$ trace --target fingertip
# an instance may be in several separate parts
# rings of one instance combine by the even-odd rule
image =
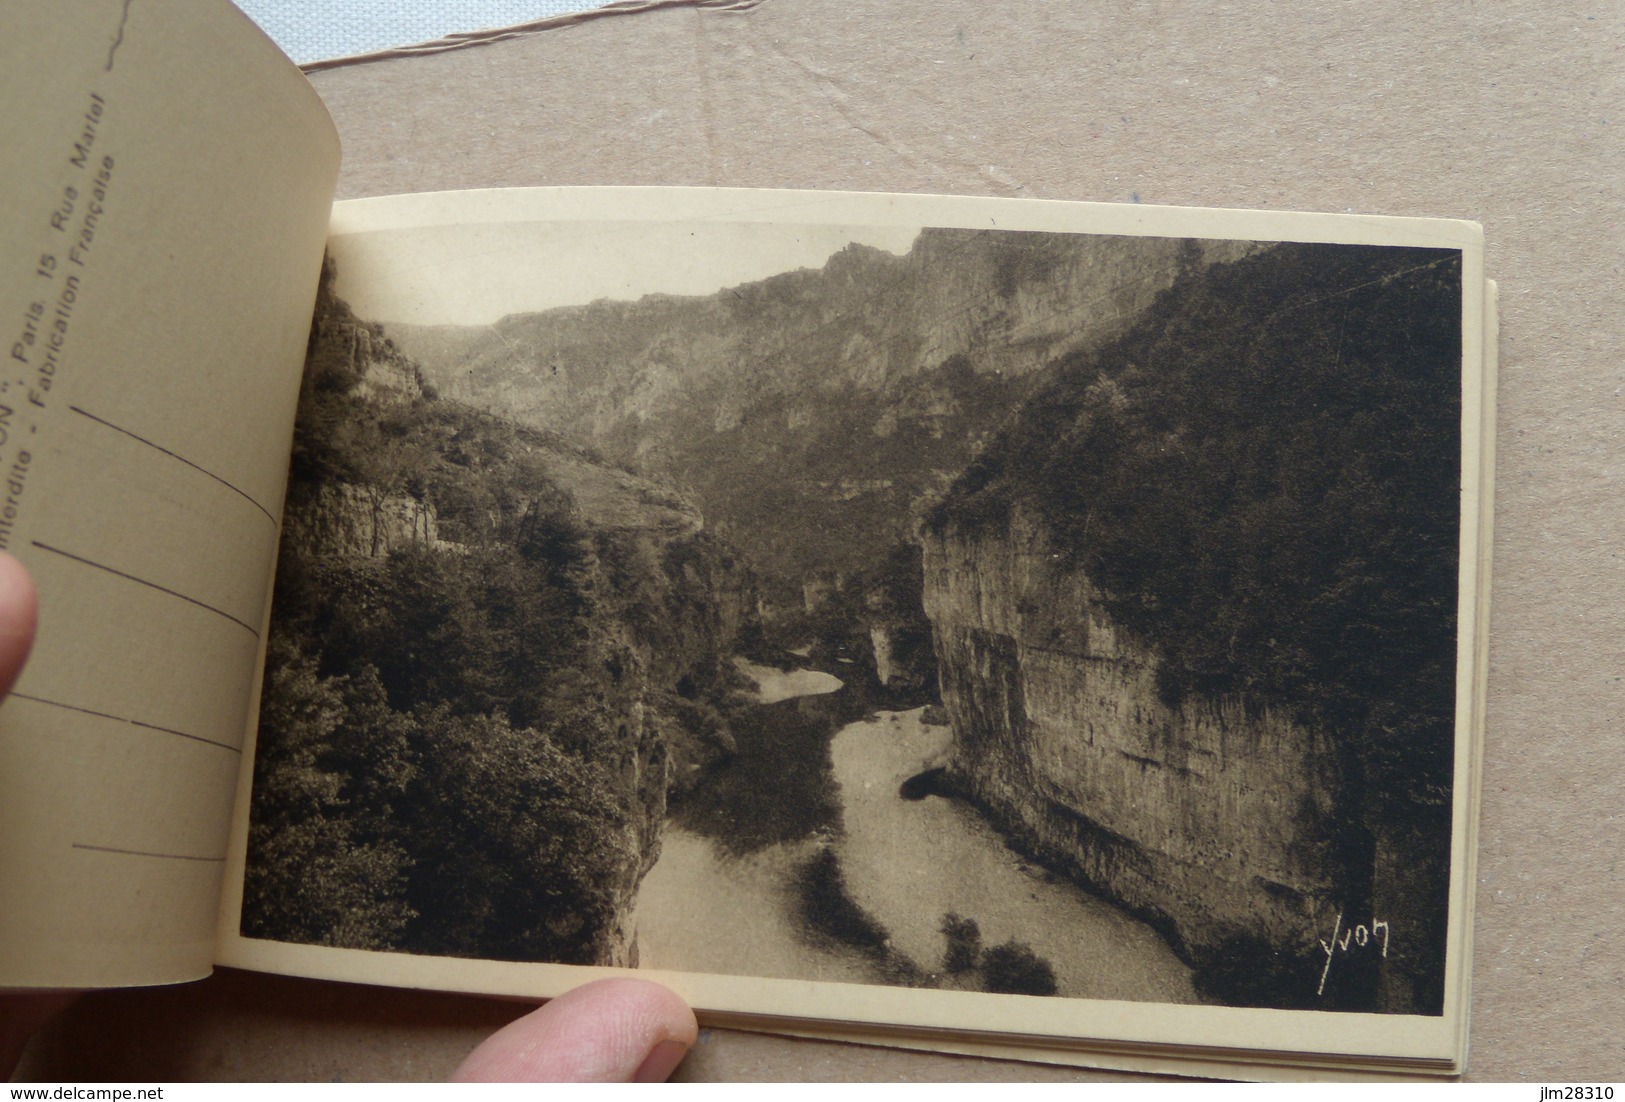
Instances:
[[[33,643],[38,613],[37,593],[31,578],[23,564],[8,553],[0,551],[0,694],[8,692],[19,675]]]
[[[475,1049],[454,1074],[453,1081],[630,1082],[665,1078],[673,1071],[699,1034],[694,1013],[681,998],[663,986],[633,977],[598,980],[569,991],[507,1026]]]
[[[667,1081],[686,1055],[692,1043],[683,1043],[673,1040],[666,1040],[657,1044],[633,1074],[632,1081],[636,1083],[657,1083]]]

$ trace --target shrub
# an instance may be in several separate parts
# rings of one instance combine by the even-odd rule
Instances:
[[[1039,956],[1025,943],[1013,940],[987,950],[982,954],[983,988],[987,992],[1047,996],[1056,995],[1058,988],[1055,973],[1050,963]]]
[[[954,912],[948,912],[943,917],[940,929],[946,939],[946,947],[943,960],[943,967],[949,974],[958,974],[974,969],[982,952],[980,928],[974,919],[962,918]]]

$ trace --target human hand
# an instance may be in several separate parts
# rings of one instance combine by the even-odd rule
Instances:
[[[37,599],[32,581],[23,566],[11,555],[0,551],[0,698],[8,693],[19,676],[33,641],[37,614]],[[72,992],[25,992],[0,995],[0,1069],[9,1077],[30,1037],[53,1015],[73,999]]]
[[[697,1037],[697,1023],[691,1010],[670,990],[648,981],[626,978],[600,980],[570,991],[513,1022],[480,1044],[452,1075],[453,1082],[658,1082],[668,1079]],[[9,1078],[31,1036],[76,998],[76,992],[31,992],[0,995],[0,1073]]]
[[[32,581],[23,565],[8,553],[0,552],[0,699],[9,692],[20,674],[33,642],[37,616],[37,598]]]
[[[691,1010],[676,994],[654,983],[632,978],[598,980],[570,991],[508,1025],[478,1046],[454,1073],[453,1082],[657,1082],[667,1079],[697,1038],[697,1023]]]

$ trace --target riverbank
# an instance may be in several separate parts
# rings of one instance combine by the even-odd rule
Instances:
[[[767,705],[799,697],[823,695],[835,692],[844,687],[842,681],[831,674],[812,669],[795,669],[786,671],[758,664],[742,658],[735,658],[735,666],[756,684],[758,704]]]
[[[906,955],[929,974],[941,974],[946,942],[940,927],[947,913],[976,921],[986,948],[1014,939],[1025,943],[1054,968],[1059,996],[1184,1003],[1198,1002],[1188,968],[1153,929],[1072,884],[1022,860],[968,804],[938,797],[907,801],[898,794],[903,781],[946,758],[950,729],[924,724],[917,710],[885,713],[847,725],[835,737],[830,748],[845,829],[835,846],[851,899],[888,931],[893,949]]]
[[[659,861],[643,879],[634,915],[640,967],[678,971],[866,984],[877,982],[872,965],[859,951],[826,944],[814,945],[792,917],[797,912],[792,886],[796,872],[812,859],[822,841],[814,840],[775,844],[742,856],[731,856],[707,838],[668,824]]]
[[[967,804],[937,797],[907,800],[898,792],[906,779],[946,759],[950,729],[923,723],[924,709],[864,714],[851,689],[830,673],[807,669],[781,670],[742,661],[739,667],[756,683],[758,704],[735,721],[738,753],[707,776],[668,821],[660,858],[643,880],[635,915],[641,966],[668,970],[874,984],[905,977],[925,985],[975,986],[975,974],[945,974],[943,920],[950,913],[976,921],[984,948],[1019,940],[1051,964],[1061,996],[1180,1003],[1197,1001],[1188,969],[1153,930],[1078,887],[1022,860]],[[815,857],[835,872],[847,902],[883,935],[885,949],[842,944],[828,932],[809,928],[804,886]]]

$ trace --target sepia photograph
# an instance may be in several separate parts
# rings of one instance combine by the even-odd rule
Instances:
[[[404,954],[1086,1000],[1430,1016],[1443,1015],[1459,782],[1464,451],[1462,248],[935,223],[896,202],[872,222],[834,223],[764,207],[740,218],[494,220],[333,236],[322,277],[299,405],[258,729],[239,932],[248,939]]]

